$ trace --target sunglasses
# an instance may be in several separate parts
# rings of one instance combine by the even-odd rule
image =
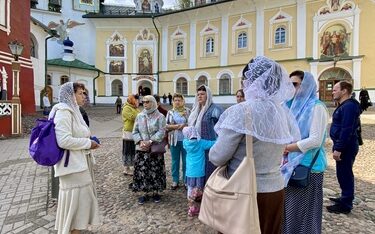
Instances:
[[[143,101],[143,103],[147,103],[146,104],[150,103],[150,101]]]
[[[298,82],[292,82],[293,86],[296,87],[300,85],[300,83]]]

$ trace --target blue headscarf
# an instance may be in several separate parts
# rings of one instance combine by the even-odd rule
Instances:
[[[304,75],[300,86],[295,95],[293,99],[286,103],[290,109],[293,115],[297,121],[302,139],[308,138],[310,130],[313,114],[314,107],[318,100],[317,93],[317,87],[316,83],[312,74],[308,72],[304,72]],[[288,162],[281,167],[281,171],[284,177],[286,186],[295,167],[300,164],[305,155],[315,154],[319,149],[312,149],[305,153],[299,152],[290,152],[288,155]]]

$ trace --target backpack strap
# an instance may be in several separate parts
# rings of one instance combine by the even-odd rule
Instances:
[[[64,167],[67,167],[69,162],[70,152],[70,150],[66,150],[67,152],[66,158],[64,163]]]

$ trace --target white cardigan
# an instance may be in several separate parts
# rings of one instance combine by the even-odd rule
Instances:
[[[54,120],[57,143],[61,148],[65,149],[70,150],[70,154],[68,166],[64,167],[66,156],[66,152],[61,160],[54,166],[55,172],[55,177],[61,176],[84,171],[88,169],[88,163],[87,165],[86,155],[90,153],[91,142],[90,138],[89,138],[91,134],[89,128],[80,122],[79,118],[75,115],[73,110],[70,107],[63,103],[59,103],[53,107],[51,112],[50,117],[56,112]]]

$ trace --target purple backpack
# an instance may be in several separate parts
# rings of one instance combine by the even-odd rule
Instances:
[[[46,166],[52,166],[58,163],[62,159],[65,150],[59,147],[57,143],[55,131],[54,116],[50,119],[36,119],[36,126],[32,130],[30,138],[29,147],[29,152],[31,156],[39,165]],[[68,167],[69,157],[69,150],[67,150],[67,154],[65,162],[63,167]]]

